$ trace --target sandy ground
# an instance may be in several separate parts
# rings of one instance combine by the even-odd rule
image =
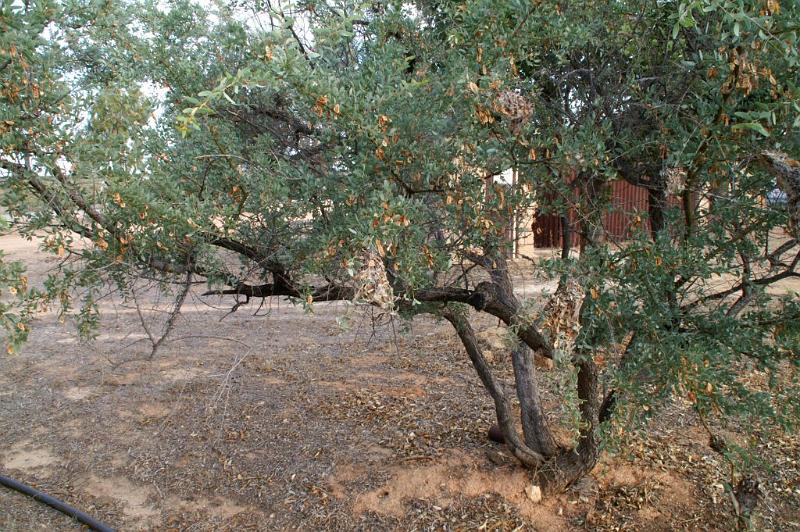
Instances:
[[[535,503],[528,498],[529,476],[484,435],[493,418],[492,408],[451,329],[431,319],[417,319],[411,324],[376,322],[373,313],[344,303],[317,305],[312,315],[286,302],[274,301],[254,316],[255,304],[229,315],[232,301],[199,297],[200,287],[191,293],[170,337],[152,360],[135,306],[112,296],[102,302],[103,323],[95,342],[79,342],[70,323],[60,324],[52,313],[37,318],[31,338],[19,355],[0,357],[0,471],[52,494],[121,530],[670,530],[731,530],[735,523],[723,486],[727,473],[693,416],[678,408],[654,434],[618,456],[605,455],[593,475],[567,493]],[[756,519],[761,529],[800,530],[800,487],[797,472],[796,439],[774,455],[785,471],[764,483],[766,502]],[[62,515],[19,494],[0,488],[0,530],[77,530],[81,527]],[[30,265],[32,282],[40,281],[55,260],[38,253],[34,244],[3,235],[0,246],[11,258],[23,259]],[[156,333],[165,309],[150,290],[139,295],[149,310],[144,315]],[[533,295],[542,285],[524,284],[523,295]]]

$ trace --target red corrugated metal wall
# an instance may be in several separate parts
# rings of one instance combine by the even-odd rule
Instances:
[[[532,225],[532,229],[534,237],[534,248],[543,248],[560,247],[561,237],[560,238],[561,226],[559,217],[554,215],[542,215],[536,217]]]
[[[636,214],[646,214],[648,210],[648,193],[645,188],[632,185],[625,181],[616,181],[611,184],[613,209],[604,217],[604,226],[610,239],[625,239],[629,237],[630,229]]]
[[[638,187],[624,181],[615,181],[611,183],[612,209],[604,218],[604,226],[610,239],[617,240],[628,238],[631,226],[636,215],[646,213],[648,209],[647,189]],[[532,228],[534,235],[534,246],[538,248],[561,247],[561,225],[559,217],[554,215],[544,215],[536,218]],[[578,245],[578,235],[573,235],[573,246]],[[575,222],[574,213],[570,213],[571,223]]]

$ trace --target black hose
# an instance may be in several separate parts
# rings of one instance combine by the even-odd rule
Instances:
[[[69,516],[92,529],[98,532],[115,532],[114,529],[96,520],[87,514],[68,505],[62,501],[6,476],[0,475],[0,484],[27,495],[40,502],[44,503],[61,512]]]

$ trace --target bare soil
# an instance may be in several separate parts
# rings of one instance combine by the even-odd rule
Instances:
[[[311,315],[287,302],[272,301],[255,316],[252,304],[229,314],[233,301],[199,297],[199,286],[190,295],[172,334],[152,360],[148,359],[150,347],[134,305],[111,295],[102,302],[103,319],[97,340],[81,343],[69,322],[61,324],[52,313],[37,318],[30,341],[21,353],[0,358],[0,471],[49,493],[122,530],[734,530],[731,501],[723,489],[729,473],[719,456],[708,447],[708,435],[684,405],[676,404],[648,439],[635,439],[618,455],[605,454],[592,475],[568,492],[536,503],[528,497],[529,475],[485,436],[494,412],[453,332],[443,323],[421,317],[409,327],[345,303],[316,305]],[[800,530],[800,482],[797,438],[784,437],[763,453],[777,468],[758,470],[764,496],[754,521],[757,530]],[[15,492],[0,488],[0,530],[79,530],[80,526],[66,517]],[[11,258],[23,259],[31,266],[31,282],[40,282],[55,260],[38,252],[34,243],[3,235],[0,246]],[[169,306],[151,290],[140,294],[155,334]],[[522,287],[528,296],[544,287],[530,282]],[[500,355],[497,368],[510,365]],[[547,399],[557,401],[557,389]],[[484,329],[498,325],[487,320]]]

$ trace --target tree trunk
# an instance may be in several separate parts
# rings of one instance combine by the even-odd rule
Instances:
[[[465,315],[446,309],[441,313],[455,328],[483,384],[494,400],[498,423],[508,446],[514,455],[525,465],[533,469],[536,482],[547,492],[561,491],[583,476],[594,467],[598,454],[598,442],[595,435],[598,417],[599,405],[597,383],[597,369],[590,353],[579,353],[572,359],[578,370],[578,396],[581,402],[580,410],[583,423],[577,448],[563,450],[557,445],[547,424],[541,402],[532,353],[523,342],[512,350],[512,359],[524,437],[524,441],[519,436],[513,422],[509,402],[482,354],[474,333]],[[513,293],[513,286],[504,257],[499,256],[490,270],[492,278],[491,304],[505,306],[510,314],[509,322],[516,322],[519,303]],[[596,245],[603,240],[602,226],[596,218],[590,230],[586,233],[589,237],[586,245]],[[592,181],[589,186],[595,195],[601,187],[601,183]],[[591,309],[581,307],[581,320],[585,320],[584,313]]]
[[[596,435],[600,405],[598,394],[598,374],[597,367],[590,353],[583,352],[576,355],[576,364],[578,368],[577,389],[580,405],[581,418],[583,425],[580,434],[577,450],[584,463],[593,467],[598,457],[598,441]]]
[[[465,316],[447,310],[441,313],[455,328],[480,379],[494,401],[497,420],[507,446],[520,462],[534,471],[535,482],[546,492],[553,493],[562,491],[589,472],[596,463],[598,455],[598,443],[595,436],[599,403],[597,396],[597,369],[591,357],[576,361],[579,367],[578,382],[578,394],[581,401],[581,412],[584,423],[578,446],[573,449],[558,449],[546,424],[538,397],[538,387],[527,388],[534,405],[526,400],[522,413],[523,426],[527,425],[525,441],[520,438],[514,425],[511,407],[499,383],[495,378],[479,347],[473,330]],[[548,444],[552,446],[551,454],[547,455],[536,449]]]
[[[529,447],[545,457],[552,457],[558,450],[548,426],[543,412],[536,375],[536,369],[532,352],[526,344],[518,341],[512,351],[512,362],[514,371],[517,396],[520,403],[522,424],[525,443]],[[504,304],[514,309],[513,314],[517,313],[520,305],[513,292],[513,284],[505,257],[501,255],[495,261],[495,268],[491,270],[492,279],[498,288],[497,297],[503,300]]]
[[[545,492],[554,493],[561,492],[575,482],[589,473],[596,465],[599,455],[599,442],[596,435],[596,429],[599,423],[598,418],[600,403],[598,395],[598,370],[590,352],[579,350],[572,359],[578,370],[577,383],[577,391],[580,402],[579,408],[582,422],[577,447],[570,449],[564,449],[559,453],[543,468],[536,473],[536,479]]]
[[[520,403],[522,428],[526,445],[546,457],[554,456],[558,449],[547,424],[542,407],[536,375],[536,369],[532,353],[525,343],[518,342],[512,351],[512,360],[515,377],[517,396]]]
[[[666,191],[662,188],[648,188],[648,210],[651,232],[651,237],[654,241],[657,236],[665,227],[665,219],[664,214],[667,204]]]
[[[473,330],[466,317],[448,310],[441,314],[452,324],[460,338],[470,359],[484,386],[494,400],[497,419],[506,442],[513,454],[524,464],[533,468],[539,468],[545,461],[545,457],[541,454],[527,446],[519,437],[513,423],[510,405],[500,385],[495,378],[488,364],[483,355]]]

